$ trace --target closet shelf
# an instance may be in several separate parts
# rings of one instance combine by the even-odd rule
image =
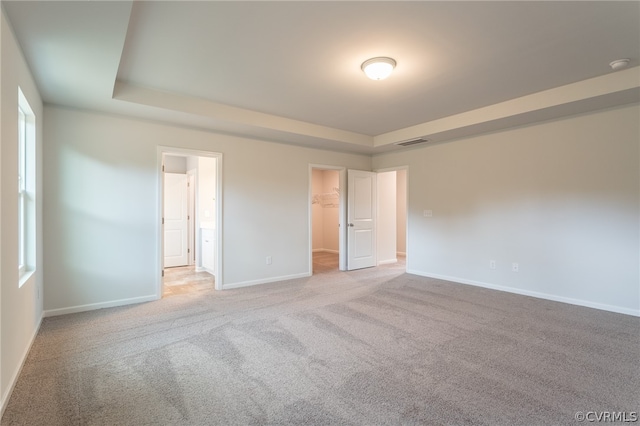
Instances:
[[[314,194],[312,198],[312,204],[318,204],[325,208],[337,208],[339,204],[339,192],[338,188],[334,188],[333,192]]]

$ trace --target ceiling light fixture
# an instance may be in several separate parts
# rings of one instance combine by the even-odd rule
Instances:
[[[361,68],[368,77],[373,80],[382,80],[388,77],[396,66],[396,62],[394,59],[387,57],[377,57],[368,60],[362,63]]]
[[[630,60],[625,58],[626,59],[621,59],[613,61],[609,64],[610,66],[613,70],[617,70],[625,67],[629,64]]]

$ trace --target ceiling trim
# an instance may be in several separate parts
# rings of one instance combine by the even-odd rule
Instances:
[[[270,130],[291,133],[309,137],[331,140],[350,144],[373,147],[373,138],[369,136],[278,116],[235,107],[203,99],[155,90],[117,81],[113,93],[113,99],[176,111],[187,113],[229,123],[238,124]]]
[[[180,112],[172,118],[181,124],[194,125],[194,118],[200,127],[254,137],[266,132],[276,139],[284,142],[305,145],[320,141],[325,148],[356,152],[380,153],[401,149],[396,143],[420,137],[427,138],[431,142],[441,142],[533,123],[537,122],[640,101],[640,66],[551,89],[507,101],[379,135],[374,137],[217,103],[204,99],[175,94],[116,81],[112,99],[151,108],[158,114],[162,111]],[[161,114],[166,121],[167,115]]]
[[[549,117],[544,111],[564,112],[564,115],[570,115],[627,103],[640,101],[640,66],[562,86],[477,109],[379,135],[374,137],[374,146],[379,147],[419,137],[423,137],[432,140],[437,136],[450,135],[446,138],[466,136],[476,132],[493,131],[538,121],[543,117]],[[559,108],[564,105],[571,105],[571,108]]]

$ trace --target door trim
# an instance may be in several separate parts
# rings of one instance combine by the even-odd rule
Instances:
[[[308,171],[308,248],[309,267],[308,275],[313,276],[313,244],[312,240],[313,230],[312,204],[313,196],[312,190],[313,172],[314,169],[321,170],[335,170],[339,172],[339,189],[340,187],[339,199],[339,271],[346,271],[347,265],[346,236],[347,229],[345,225],[347,209],[346,202],[346,167],[310,163]]]
[[[156,151],[157,194],[156,215],[156,245],[157,249],[156,256],[156,299],[161,299],[163,294],[164,242],[162,219],[163,213],[163,195],[164,187],[163,160],[163,155],[177,155],[186,156],[209,157],[217,159],[216,176],[216,232],[215,281],[214,288],[217,290],[222,290],[224,282],[223,263],[223,236],[224,232],[223,223],[223,213],[222,209],[223,199],[223,154],[218,152],[210,151],[187,149],[183,148],[158,145]]]
[[[191,171],[187,171],[187,177],[189,185],[188,190],[188,239],[188,247],[189,251],[188,256],[188,266],[195,266],[195,214],[196,210],[195,203],[196,199],[195,192],[196,184],[195,180],[196,176]]]

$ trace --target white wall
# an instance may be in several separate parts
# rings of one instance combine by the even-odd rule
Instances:
[[[166,155],[164,158],[164,164],[165,168],[164,171],[168,173],[173,173],[186,174],[188,169],[187,164],[187,157],[181,156]]]
[[[371,157],[339,153],[233,137],[138,120],[47,106],[45,110],[46,157],[45,178],[45,241],[47,281],[45,308],[51,314],[69,312],[73,307],[94,308],[118,301],[122,303],[147,300],[155,294],[159,268],[157,256],[157,145],[223,153],[223,228],[218,235],[223,239],[224,286],[243,285],[306,275],[310,272],[308,218],[309,163],[324,164],[367,170],[371,169]],[[265,256],[272,256],[273,264],[266,265]]]
[[[419,274],[539,296],[567,302],[632,314],[640,315],[640,280],[638,263],[640,256],[640,203],[639,106],[632,105],[456,141],[374,157],[373,164],[376,169],[408,165],[411,175],[408,185],[409,256],[407,270]],[[432,209],[433,218],[423,217],[423,209]],[[519,262],[519,273],[511,272],[512,262]],[[488,268],[491,259],[497,262],[496,270]]]
[[[397,199],[396,208],[396,246],[397,254],[406,255],[406,222],[407,200],[406,193],[407,171],[402,169],[397,171],[396,180],[397,185],[396,190]]]
[[[339,211],[338,204],[339,200],[337,194],[334,205],[331,205],[333,199],[327,198],[328,194],[335,194],[334,188],[339,188],[339,172],[336,170],[328,170],[312,169],[312,193],[315,197],[317,202],[312,205],[312,227],[313,239],[312,246],[314,251],[326,251],[339,253]]]
[[[313,251],[322,251],[324,248],[324,219],[323,208],[320,199],[320,194],[322,194],[324,190],[323,181],[323,171],[318,169],[312,169],[312,196],[318,195],[312,203],[312,247]]]
[[[397,261],[396,252],[396,234],[397,230],[396,217],[396,171],[377,173],[377,198],[378,202],[377,221],[377,254],[378,264],[392,263]]]
[[[323,218],[323,250],[338,253],[339,251],[339,218],[338,197],[336,197],[335,204],[327,205],[326,204],[322,210]],[[325,170],[322,172],[323,178],[323,193],[328,194],[335,194],[334,188],[339,188],[339,172],[336,170]]]
[[[198,216],[200,223],[205,222],[215,223],[216,219],[216,167],[217,159],[208,157],[198,157],[198,177],[197,182],[198,196]]]
[[[198,168],[199,162],[199,157],[195,156],[187,156],[186,159],[186,169],[187,173],[191,173],[195,175],[197,175]]]
[[[3,411],[17,376],[41,321],[42,313],[43,257],[42,208],[42,151],[43,139],[42,134],[43,112],[42,101],[32,77],[3,12],[0,22],[0,117],[1,121],[0,134],[0,276],[0,391]],[[34,274],[19,288],[18,281],[18,185],[17,177],[18,103],[18,87],[21,88],[36,117],[36,262]]]

